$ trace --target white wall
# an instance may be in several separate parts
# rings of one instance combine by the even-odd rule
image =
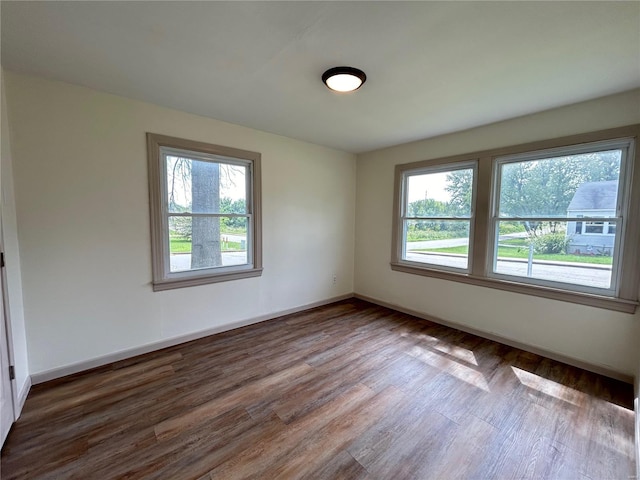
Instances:
[[[562,136],[640,122],[640,90],[431,139],[360,155],[356,163],[352,155],[270,134],[61,83],[5,72],[15,184],[30,373],[42,376],[53,370],[205,330],[214,329],[354,292],[631,376],[637,373],[640,311],[632,315],[390,271],[390,264],[393,168],[396,164]],[[150,286],[151,275],[145,137],[148,131],[262,152],[263,159],[264,273],[260,278],[154,293]],[[14,304],[21,319],[20,298],[16,297]],[[9,156],[3,139],[3,163]],[[334,271],[339,279],[336,286],[331,283]]]
[[[57,82],[5,72],[14,167],[18,228],[21,253],[30,373],[46,377],[46,372],[124,350],[228,325],[352,293],[355,208],[355,156],[303,142]],[[152,293],[145,131],[262,152],[263,229],[263,277]]]
[[[0,208],[2,220],[2,242],[5,254],[5,270],[7,286],[6,310],[8,314],[10,334],[10,350],[15,370],[14,397],[14,403],[19,411],[26,398],[30,384],[23,302],[21,267],[17,233],[16,214],[13,180],[13,164],[10,140],[5,93],[4,71],[0,71],[1,118],[0,185]]]
[[[357,162],[356,239],[355,257],[356,261],[355,291],[359,294],[488,333],[496,335],[601,368],[614,371],[630,377],[636,374],[638,359],[637,330],[640,323],[640,309],[633,315],[481,287],[391,271],[389,264],[391,255],[393,183],[394,166],[398,164],[524,143],[626,125],[640,122],[640,90],[620,94],[469,130],[359,155]]]

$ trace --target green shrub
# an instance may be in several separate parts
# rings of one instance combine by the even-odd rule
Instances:
[[[499,222],[499,234],[502,235],[516,233],[521,233],[526,231],[524,226],[522,222]]]
[[[566,253],[566,249],[570,240],[562,233],[550,233],[544,235],[538,236],[531,239],[531,243],[533,244],[535,252],[541,254],[557,254]]]

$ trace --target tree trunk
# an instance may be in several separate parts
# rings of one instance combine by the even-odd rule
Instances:
[[[220,219],[213,217],[198,217],[194,216],[192,220],[192,246],[191,269],[216,267],[222,265],[220,237]],[[201,161],[192,161],[192,212],[197,213],[218,213],[220,200],[219,189],[220,180],[219,164]]]

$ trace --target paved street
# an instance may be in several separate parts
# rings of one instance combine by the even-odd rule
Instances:
[[[191,267],[191,254],[175,254],[170,256],[170,266],[172,272],[189,270]],[[223,266],[240,265],[247,263],[247,257],[246,252],[224,252],[222,255],[222,260]]]
[[[174,254],[170,255],[170,267],[172,272],[183,271],[191,269],[191,254],[188,253],[184,254]],[[242,265],[247,263],[247,256],[246,252],[222,252],[222,262],[223,266]],[[246,242],[246,235],[232,234],[222,234],[221,239],[225,242],[235,242],[239,243]]]
[[[470,239],[466,238],[457,238],[453,239],[433,240],[427,241],[423,241],[407,242],[407,250],[411,250],[431,248],[439,248],[454,247],[459,246],[468,245]]]
[[[537,263],[534,261],[532,268],[532,277],[540,279],[556,281],[602,288],[609,288],[611,280],[611,268],[606,269],[594,267],[575,267],[562,264]],[[521,276],[526,276],[527,272],[527,262],[501,261],[497,261],[497,273]]]
[[[546,262],[538,262],[534,260],[532,268],[532,277],[536,278],[584,285],[602,288],[608,288],[611,280],[611,268],[603,266],[576,266]],[[431,248],[440,248],[467,245],[469,240],[465,238],[414,242],[407,242],[407,260],[423,263],[466,268],[466,258],[459,255],[436,254],[425,252],[416,252],[411,250]],[[527,260],[510,259],[497,261],[497,273],[527,277]],[[170,257],[171,272],[190,270],[191,254],[177,254]],[[222,256],[223,266],[240,265],[247,263],[246,252],[224,252]],[[234,235],[224,235],[228,241],[238,242],[245,240],[246,236]],[[499,240],[504,240],[521,236],[522,234],[501,235]]]
[[[590,267],[561,264],[543,263],[534,261],[532,267],[532,277],[541,279],[564,282],[602,288],[608,288],[611,280],[611,268],[603,268],[603,266],[596,266]],[[466,268],[466,258],[461,256],[454,256],[412,252],[407,252],[407,260],[425,263],[431,263],[462,268]],[[527,277],[527,260],[498,260],[497,265],[497,273]]]
[[[236,234],[229,234],[223,233],[222,232],[221,237],[225,239],[225,241],[242,243],[240,242],[246,241],[246,235]]]

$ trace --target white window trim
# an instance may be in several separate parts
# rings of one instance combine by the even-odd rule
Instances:
[[[634,313],[637,306],[640,281],[640,160],[638,141],[640,134],[640,125],[631,125],[624,127],[478,152],[400,165],[396,165],[395,174],[391,268],[395,271],[432,277],[548,298],[629,313]],[[534,157],[542,152],[546,155],[555,150],[563,152],[572,147],[577,152],[591,150],[596,141],[601,146],[618,144],[627,140],[632,140],[632,146],[628,152],[624,179],[618,190],[618,207],[625,205],[626,212],[617,212],[618,222],[615,248],[624,261],[616,266],[615,291],[604,294],[602,289],[587,291],[566,288],[560,283],[544,284],[523,282],[521,277],[508,278],[492,276],[494,223],[491,216],[495,210],[493,206],[496,159],[517,156],[521,159]],[[478,158],[478,169],[474,212],[475,212],[474,238],[469,250],[470,272],[454,272],[432,267],[428,264],[410,264],[402,260],[402,243],[403,237],[401,215],[404,198],[403,177],[405,172],[438,165],[467,162]],[[586,222],[589,216],[573,220]],[[622,195],[626,195],[625,203],[620,202]],[[572,221],[563,217],[559,221]]]
[[[605,229],[608,231],[608,223],[603,220],[598,220],[595,218],[590,218],[585,221],[583,221],[582,225],[583,229],[581,235],[593,235],[597,236],[604,235]],[[587,232],[587,226],[592,225],[597,225],[598,223],[602,223],[602,232]]]
[[[616,234],[609,231],[611,225],[616,225],[618,222],[611,222],[607,220],[597,220],[596,218],[592,218],[582,223],[582,229],[580,235],[590,236],[594,236],[596,237],[604,235],[613,235]],[[586,232],[586,228],[588,223],[596,223],[601,221],[603,224],[603,233],[596,233]],[[598,218],[604,218],[603,216]]]
[[[161,135],[147,133],[147,145],[149,180],[152,262],[152,286],[154,291],[158,291],[214,283],[258,276],[262,275],[261,220],[261,172],[260,163],[261,157],[260,153]],[[248,167],[247,186],[247,214],[242,216],[248,218],[247,264],[174,272],[170,271],[170,259],[168,235],[168,222],[169,214],[167,205],[166,168],[164,154],[169,153],[184,154],[185,150],[189,157],[207,161],[219,159],[220,163],[238,164]],[[229,216],[226,214],[211,214],[211,216]]]

